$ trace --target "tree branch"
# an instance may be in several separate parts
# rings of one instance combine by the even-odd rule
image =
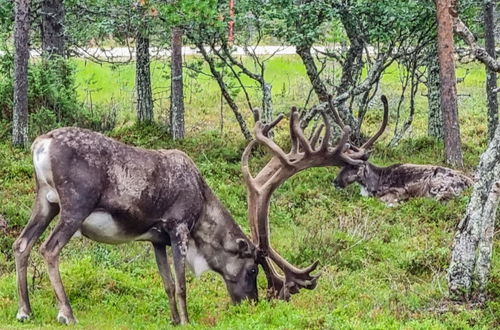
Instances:
[[[454,24],[454,30],[457,35],[461,37],[466,44],[471,48],[472,54],[474,57],[485,65],[491,70],[496,72],[500,72],[500,62],[496,60],[488,54],[486,50],[478,45],[474,36],[467,26],[464,23],[458,16],[453,16]]]

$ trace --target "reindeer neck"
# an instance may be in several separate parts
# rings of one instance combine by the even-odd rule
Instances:
[[[367,161],[366,164],[367,167],[369,167],[370,171],[375,174],[380,175],[388,168],[386,167],[381,167]]]
[[[404,171],[404,166],[401,164],[395,164],[385,167],[380,167],[366,161],[366,166],[368,166],[368,173],[370,173],[366,176],[371,178],[369,180],[371,185],[376,185],[376,188],[380,188],[380,186],[393,185],[393,182],[397,182],[400,177],[405,174]]]
[[[218,199],[209,187],[205,185],[204,197],[205,195],[205,208],[196,225],[192,230],[191,235],[198,250],[204,257],[213,270],[217,270],[218,264],[222,264],[221,260],[217,260],[216,256],[221,257],[221,250],[225,250],[228,242],[233,242],[240,238],[248,239],[247,238],[223,204]]]
[[[375,191],[377,187],[384,170],[384,168],[379,167],[367,161],[365,163],[365,173],[361,178],[361,182],[360,182],[368,191],[371,194]]]
[[[382,175],[383,175],[385,168],[375,165],[367,161],[366,163],[365,161],[365,172],[364,179],[366,182],[367,178],[370,178],[370,181],[377,182]]]

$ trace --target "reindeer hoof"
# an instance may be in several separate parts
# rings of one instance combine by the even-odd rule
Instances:
[[[72,315],[69,316],[60,311],[57,316],[57,319],[59,323],[66,325],[76,324],[77,321],[76,320]]]
[[[23,311],[18,311],[17,316],[16,314],[16,319],[21,322],[24,322],[29,320],[30,318],[30,313],[27,313]]]

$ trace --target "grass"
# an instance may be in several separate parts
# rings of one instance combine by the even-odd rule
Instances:
[[[337,171],[334,167],[306,170],[290,179],[274,194],[270,214],[273,246],[292,263],[305,266],[317,259],[321,262],[318,288],[292,296],[291,302],[265,300],[265,277],[259,273],[260,302],[256,305],[246,304],[232,306],[222,280],[217,274],[207,272],[197,279],[188,274],[188,306],[193,329],[212,327],[220,329],[464,329],[472,328],[489,329],[500,326],[500,256],[495,253],[489,291],[492,299],[482,308],[454,305],[447,301],[446,272],[455,226],[463,215],[468,199],[467,194],[443,204],[429,199],[414,199],[398,207],[388,208],[376,199],[359,197],[359,188],[352,186],[344,190],[335,190],[330,183]],[[134,74],[132,64],[115,68],[76,61],[78,89],[82,101],[89,102],[87,89],[92,89],[92,103],[101,107],[114,102],[120,106],[120,124],[110,135],[126,143],[149,148],[180,148],[191,156],[208,182],[242,227],[248,233],[245,190],[242,182],[239,162],[244,143],[229,110],[224,107],[225,127],[222,133],[219,129],[219,94],[213,81],[203,76],[192,78],[199,87],[187,93],[187,138],[181,142],[169,140],[162,126],[130,125],[133,116],[132,91]],[[151,247],[145,243],[111,246],[74,238],[63,251],[61,267],[62,277],[78,320],[77,329],[170,329],[168,304],[156,267]],[[32,254],[29,279],[34,318],[26,323],[16,323],[15,318],[17,303],[13,260],[10,246],[29,216],[34,194],[33,172],[29,152],[12,149],[6,136],[0,143],[0,212],[10,224],[7,233],[0,236],[0,328],[58,328],[56,304],[43,261],[35,248]],[[485,147],[486,131],[483,85],[484,75],[479,65],[469,65],[459,70],[458,77],[468,68],[470,73],[459,87],[460,99],[462,130],[467,171],[472,171]],[[396,148],[385,147],[392,135],[387,133],[377,146],[372,159],[378,164],[389,164],[397,162],[442,163],[442,144],[426,137],[425,98],[421,94],[417,101],[417,115],[412,130]],[[284,57],[270,60],[268,74],[273,78],[276,111],[286,111],[291,104],[303,104],[309,88],[303,71],[294,57]],[[168,95],[168,81],[161,76],[167,71],[162,63],[155,61],[153,71],[157,110],[160,118],[169,105],[159,97]],[[393,66],[385,76],[382,89],[394,101],[398,90],[398,68]],[[370,111],[365,130],[371,132],[380,120],[380,111]],[[286,145],[286,122],[279,126],[276,139]],[[256,164],[262,163],[266,156],[257,156]],[[500,247],[496,238],[495,248]]]
[[[104,65],[82,60],[74,60],[78,83],[78,92],[80,99],[88,105],[95,104],[105,107],[117,106],[120,110],[120,122],[128,122],[135,119],[134,88],[135,66],[131,64],[121,65]],[[220,105],[221,96],[216,81],[204,74],[197,74],[190,70],[185,70],[184,80],[185,88],[186,126],[190,130],[194,132],[207,129],[219,129]],[[277,56],[267,63],[266,69],[268,80],[273,86],[273,93],[276,112],[288,111],[290,106],[303,103],[309,92],[309,84],[303,67],[298,64],[298,59],[293,56]],[[156,118],[161,122],[165,122],[169,105],[170,86],[169,82],[170,72],[168,65],[164,62],[156,60],[151,64],[152,84]],[[235,86],[231,90],[237,97],[242,113],[250,119],[251,113],[244,101],[244,93]],[[259,92],[256,85],[246,77],[242,75],[242,81],[249,89],[254,106],[259,106],[257,99]],[[236,122],[229,109],[226,105],[223,115],[226,127],[233,128]],[[188,64],[193,65],[197,64],[199,59],[195,57],[189,56],[185,59]],[[207,73],[207,68],[203,67]]]

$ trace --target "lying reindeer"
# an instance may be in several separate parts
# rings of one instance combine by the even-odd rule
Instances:
[[[348,164],[342,168],[333,182],[335,187],[344,188],[354,182],[361,184],[361,194],[365,196],[375,196],[389,205],[393,205],[413,197],[430,197],[439,200],[446,200],[459,195],[473,183],[472,179],[460,172],[446,167],[428,165],[398,164],[386,167],[378,167],[368,162],[369,153],[365,151],[372,146],[374,141],[381,135],[387,126],[388,118],[388,103],[386,98],[382,97],[384,108],[383,122],[378,132],[360,148],[352,145],[348,147],[351,154],[356,154],[362,149],[365,156],[361,157],[363,162],[356,164]],[[334,110],[333,105],[329,102],[330,108]]]
[[[291,148],[287,153],[269,137],[270,131],[285,117],[281,115],[268,125],[257,121],[255,128],[255,140],[248,144],[242,156],[242,171],[248,195],[248,211],[253,241],[248,240],[226,209],[207,185],[195,165],[187,155],[177,150],[148,150],[129,146],[89,130],[74,128],[57,129],[37,138],[32,147],[37,187],[36,198],[30,220],[13,246],[16,264],[19,303],[18,320],[27,320],[31,314],[27,282],[28,259],[34,244],[59,212],[60,219],[47,239],[39,249],[47,264],[49,279],[54,289],[59,307],[58,321],[67,324],[76,322],[59,274],[59,253],[77,231],[95,241],[112,244],[134,241],[147,241],[152,243],[158,268],[167,294],[173,323],[187,323],[185,271],[185,262],[189,263],[197,275],[209,269],[219,273],[223,278],[234,303],[244,299],[257,300],[257,263],[264,269],[268,283],[268,294],[285,300],[303,288],[314,289],[318,276],[311,275],[317,266],[317,262],[303,269],[293,266],[271,247],[268,216],[272,193],[290,177],[303,170],[313,167],[354,165],[362,163],[366,151],[360,149],[354,154],[347,151],[350,129],[345,127],[336,145],[330,145],[331,128],[324,114],[325,126],[316,130],[310,140],[305,137],[297,110],[293,109],[290,115],[290,130]],[[252,148],[259,144],[267,146],[273,156],[258,173],[252,175],[249,164]],[[174,281],[167,261],[166,246],[172,246],[175,274]],[[324,127],[324,138],[318,143]]]
[[[343,167],[335,179],[333,183],[337,188],[344,188],[354,182],[361,184],[361,194],[365,196],[373,196],[379,198],[390,206],[406,200],[412,197],[429,197],[434,198],[440,201],[449,199],[459,195],[473,183],[472,179],[460,172],[445,167],[428,165],[398,164],[386,167],[378,167],[366,161],[360,165],[350,165]]]

